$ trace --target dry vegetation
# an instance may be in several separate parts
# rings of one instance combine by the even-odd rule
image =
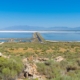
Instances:
[[[16,56],[14,55],[21,57],[21,59],[24,57],[29,57],[33,56],[34,57],[45,58],[49,58],[49,61],[48,61],[44,63],[37,63],[38,69],[38,73],[39,71],[40,75],[46,75],[44,76],[48,79],[46,80],[79,80],[80,78],[80,43],[78,42],[51,42],[41,43],[43,44],[39,43],[32,43],[27,42],[23,43],[5,43],[1,45],[0,46],[0,51],[5,55],[9,55]],[[57,56],[62,56],[65,60],[58,63],[53,61]]]

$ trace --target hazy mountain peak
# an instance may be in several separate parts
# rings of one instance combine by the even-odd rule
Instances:
[[[49,28],[44,27],[34,26],[22,25],[18,25],[20,26],[13,26],[1,29],[4,30],[80,30],[80,27],[72,28],[60,26],[59,28],[59,26],[55,27],[47,27]]]

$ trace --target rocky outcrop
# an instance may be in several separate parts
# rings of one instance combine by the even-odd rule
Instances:
[[[3,55],[0,51],[0,57],[9,58],[10,58],[10,54],[9,56]]]
[[[35,63],[45,63],[43,62],[50,60],[47,58],[37,58],[33,60]]]
[[[56,63],[57,62],[60,62],[64,60],[65,59],[61,56],[59,56],[55,58]]]
[[[37,75],[37,66],[34,64],[27,64],[29,63],[25,64],[24,76],[27,77],[33,77],[36,73]]]
[[[30,63],[30,61],[29,63],[30,59],[32,60],[32,58],[31,58],[27,58],[29,59],[25,58],[22,60],[24,64],[24,68],[25,66],[23,73],[24,71],[24,77],[26,78],[30,78],[28,77],[33,78],[35,77],[33,76],[38,74],[37,69],[37,67],[35,63]]]
[[[0,51],[0,57],[2,57],[2,53]]]
[[[24,68],[25,67],[23,71],[23,73],[24,73],[22,77],[24,76],[26,78],[30,78],[34,79],[38,78],[38,80],[44,80],[46,79],[45,78],[37,72],[37,70],[36,61],[34,60],[33,59],[33,57],[31,57],[29,58],[25,58],[22,60],[24,64]],[[47,59],[40,58],[39,61],[46,61],[48,59],[46,58]],[[30,61],[30,59],[34,61],[33,62],[33,63],[28,62]],[[43,78],[44,78],[44,79],[43,79]]]
[[[50,59],[46,58],[38,58],[39,61],[48,61]]]

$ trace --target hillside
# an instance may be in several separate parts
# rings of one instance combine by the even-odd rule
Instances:
[[[0,49],[2,54],[0,58],[0,80],[2,80],[3,77],[3,80],[6,80],[6,79],[6,74],[7,76],[7,78],[11,78],[7,80],[80,80],[80,42],[70,42],[72,43],[68,42],[48,42],[44,44],[38,43],[29,43],[27,42],[23,43],[19,42],[21,43],[5,43],[1,45]],[[20,79],[16,79],[15,79],[16,75],[17,77],[18,78]],[[12,73],[9,72],[11,71]],[[16,74],[21,74],[19,75]]]

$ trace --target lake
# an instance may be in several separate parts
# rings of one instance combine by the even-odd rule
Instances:
[[[50,31],[46,32],[48,31],[44,32],[40,32],[43,38],[47,40],[58,41],[80,41],[80,31],[77,32],[73,31],[75,32],[68,31],[70,32],[66,31],[68,32],[63,31],[59,31],[55,32],[56,31],[48,32]],[[33,32],[0,32],[0,38],[31,38],[33,36]]]

